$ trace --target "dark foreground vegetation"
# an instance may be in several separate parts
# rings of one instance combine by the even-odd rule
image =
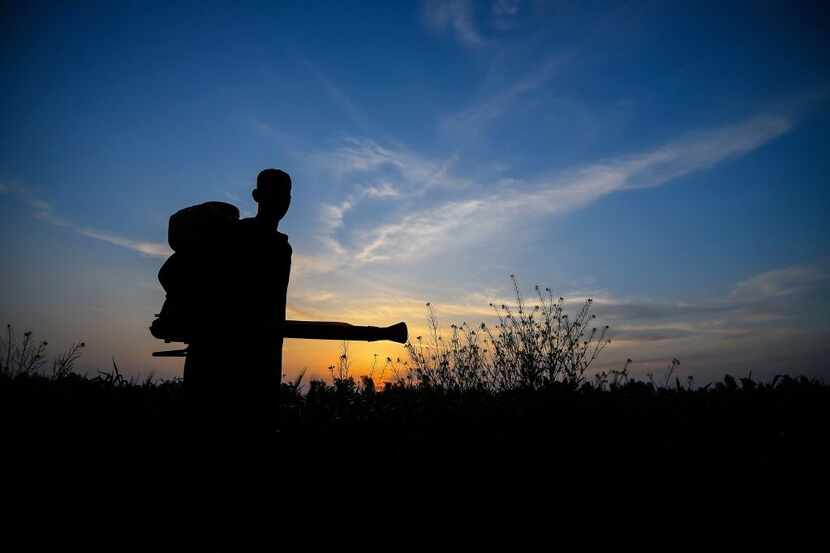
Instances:
[[[498,480],[523,489],[577,482],[637,481],[673,485],[699,477],[718,476],[747,481],[819,476],[827,470],[830,429],[830,386],[812,379],[782,375],[767,382],[727,376],[720,382],[704,386],[676,378],[677,359],[661,375],[642,379],[630,378],[627,365],[607,373],[588,370],[608,342],[605,327],[595,325],[590,300],[569,317],[563,300],[538,290],[537,305],[525,306],[517,287],[515,306],[493,306],[498,322],[492,327],[452,326],[448,333],[441,332],[432,310],[428,306],[429,336],[418,336],[408,346],[407,361],[387,359],[370,377],[352,378],[347,351],[332,368],[329,381],[299,379],[281,384],[278,433],[251,436],[244,427],[221,433],[195,432],[182,381],[132,380],[121,375],[115,362],[111,370],[84,377],[73,370],[85,344],[75,344],[47,365],[44,342],[35,342],[30,332],[16,339],[10,327],[0,349],[0,415],[8,458],[49,471],[66,470],[66,463],[107,466],[118,474],[172,470],[188,476],[205,470],[212,482],[219,474],[258,474],[255,468],[297,481],[347,482],[367,487],[439,480],[452,484],[479,487]]]
[[[620,375],[581,380],[554,380],[534,387],[520,386],[496,390],[431,383],[423,379],[401,378],[378,391],[373,381],[334,374],[333,380],[283,383],[280,406],[280,432],[267,436],[216,436],[200,441],[189,431],[186,395],[181,381],[128,380],[114,370],[87,377],[66,369],[51,374],[3,371],[0,377],[0,414],[7,451],[15,451],[9,457],[43,464],[51,470],[81,458],[100,465],[119,466],[142,459],[143,470],[151,471],[166,467],[176,452],[213,448],[208,463],[226,455],[241,463],[252,446],[258,462],[271,463],[292,474],[367,478],[370,482],[401,481],[422,478],[474,482],[484,478],[537,483],[565,478],[601,480],[628,479],[636,475],[671,481],[705,475],[770,478],[823,473],[830,458],[827,453],[830,387],[814,380],[781,376],[767,383],[729,377],[709,386],[636,380]]]
[[[333,463],[347,452],[350,462],[360,458],[369,465],[405,468],[430,467],[450,471],[459,469],[457,462],[497,470],[499,463],[565,468],[579,472],[589,465],[612,473],[646,463],[656,471],[668,467],[783,470],[824,464],[830,407],[830,387],[813,380],[783,376],[767,383],[730,378],[706,388],[659,387],[651,383],[631,380],[605,389],[587,381],[584,385],[557,384],[536,390],[516,390],[493,393],[390,384],[382,392],[348,378],[329,383],[313,381],[304,395],[292,384],[284,384],[280,407],[280,432],[267,439],[303,447],[291,453],[295,457],[327,455]],[[56,377],[37,375],[0,375],[0,407],[5,437],[56,439],[135,440],[143,443],[187,438],[186,400],[180,381],[131,382],[112,372],[92,378],[71,373]]]

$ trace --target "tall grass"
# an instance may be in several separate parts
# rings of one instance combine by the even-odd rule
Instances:
[[[11,323],[7,325],[5,336],[0,336],[0,375],[14,377],[39,373],[47,363],[46,355],[48,344],[45,340],[39,341],[33,338],[33,331],[25,331],[19,339]],[[63,352],[53,359],[51,367],[51,376],[57,378],[65,377],[72,373],[85,345],[85,342],[74,342]]]

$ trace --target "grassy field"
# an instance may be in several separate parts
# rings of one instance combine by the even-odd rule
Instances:
[[[174,451],[211,448],[210,458],[246,450],[256,442],[257,457],[308,474],[342,474],[359,472],[372,479],[441,478],[470,481],[495,478],[533,482],[560,478],[622,479],[640,476],[675,479],[698,475],[728,474],[761,478],[799,473],[823,473],[829,460],[830,386],[816,380],[783,375],[765,383],[726,376],[722,381],[704,386],[674,378],[675,359],[660,377],[631,378],[627,365],[610,372],[589,372],[590,366],[606,345],[605,327],[594,325],[590,299],[571,317],[549,291],[539,291],[539,303],[528,308],[517,294],[516,306],[494,306],[499,322],[493,327],[460,325],[443,334],[429,307],[430,335],[416,337],[407,345],[409,360],[387,359],[381,371],[388,378],[380,385],[372,377],[353,378],[346,354],[330,367],[330,380],[283,382],[279,400],[279,431],[253,437],[243,432],[195,437],[190,430],[187,394],[181,381],[137,381],[123,377],[116,366],[95,376],[81,376],[73,370],[85,344],[77,343],[47,364],[45,342],[36,342],[30,332],[16,338],[10,326],[0,349],[0,414],[7,443],[25,444],[16,451],[30,451],[29,461],[62,463],[68,452],[82,451],[99,463],[121,451],[118,462],[139,457],[154,464]]]
[[[380,475],[404,471],[433,471],[443,475],[556,473],[561,472],[610,478],[641,472],[688,474],[726,470],[744,474],[783,473],[788,471],[821,470],[826,466],[830,404],[830,387],[814,380],[785,376],[766,383],[728,377],[715,385],[693,388],[677,383],[670,387],[626,378],[624,382],[553,382],[540,387],[498,390],[454,388],[405,379],[376,390],[370,379],[335,378],[331,382],[283,383],[280,401],[280,432],[264,438],[273,446],[292,452],[293,463],[363,466]],[[113,371],[89,378],[70,371],[52,375],[25,373],[0,375],[0,406],[5,436],[48,446],[51,441],[71,448],[74,443],[155,445],[180,444],[187,440],[187,404],[181,381],[133,382]]]

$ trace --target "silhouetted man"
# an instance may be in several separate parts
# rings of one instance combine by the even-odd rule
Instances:
[[[239,223],[239,234],[238,239],[242,261],[237,277],[242,295],[240,299],[241,328],[247,336],[243,358],[248,366],[240,366],[240,377],[246,379],[248,385],[257,387],[253,394],[265,411],[261,415],[270,418],[269,424],[276,425],[278,397],[282,374],[282,356],[283,338],[279,332],[279,327],[286,319],[286,299],[291,263],[292,249],[285,234],[278,231],[278,225],[290,206],[292,182],[289,175],[283,171],[275,169],[265,169],[257,176],[257,184],[252,196],[258,207],[256,217],[243,219]]]
[[[254,432],[273,432],[277,427],[279,391],[282,373],[282,338],[279,328],[286,318],[286,299],[292,251],[285,234],[278,232],[278,224],[287,212],[291,198],[291,179],[287,173],[276,169],[267,169],[258,174],[256,187],[252,194],[258,208],[256,217],[239,220],[231,235],[216,247],[217,266],[212,271],[204,271],[199,287],[211,290],[203,295],[212,298],[212,313],[201,327],[212,330],[202,332],[191,344],[185,365],[185,386],[195,424],[204,429],[235,433]]]

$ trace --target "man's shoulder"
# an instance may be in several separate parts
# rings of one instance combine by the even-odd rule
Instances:
[[[287,240],[287,235],[282,233],[271,227],[264,225],[254,217],[247,218],[243,218],[238,220],[237,224],[238,228],[243,232]]]
[[[240,236],[244,240],[261,242],[263,241],[286,247],[290,251],[291,247],[288,241],[288,236],[280,232],[275,229],[264,226],[254,218],[243,218],[238,221],[238,228]]]
[[[272,235],[271,240],[288,254],[290,255],[292,252],[292,248],[288,240],[288,236],[285,234],[278,231],[274,230]]]
[[[248,231],[257,231],[262,229],[262,225],[253,217],[239,219],[237,223],[237,228]]]

